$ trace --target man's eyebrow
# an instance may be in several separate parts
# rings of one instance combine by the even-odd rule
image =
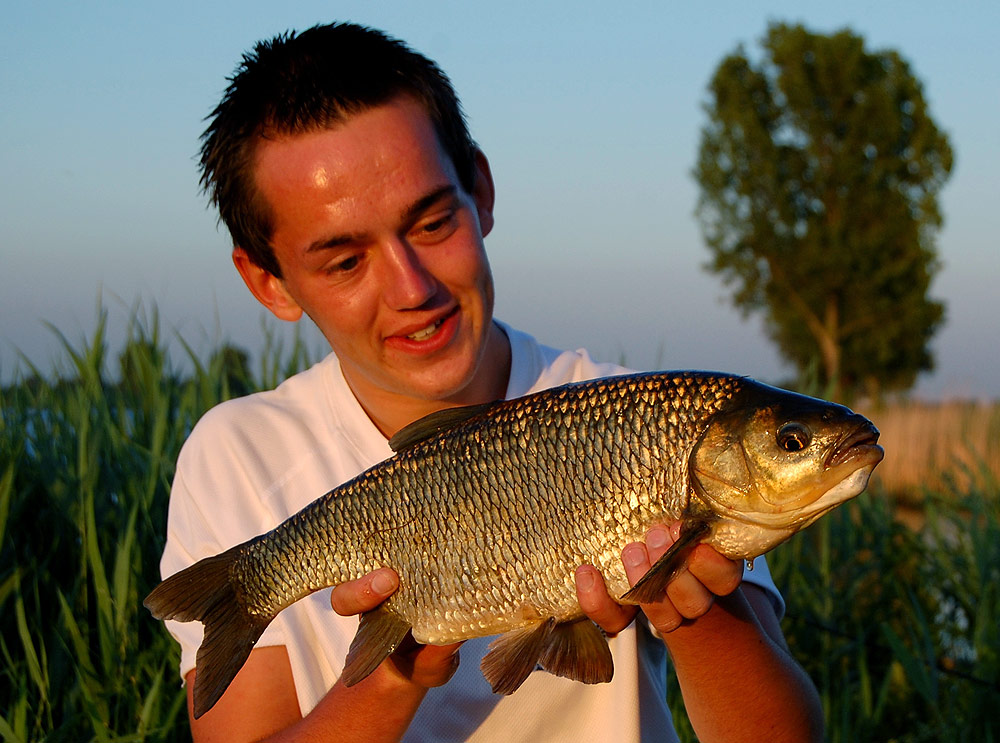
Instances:
[[[404,210],[403,215],[404,220],[412,219],[437,202],[447,197],[453,197],[457,192],[457,187],[453,184],[449,184],[439,188],[420,198],[410,206]]]
[[[326,249],[331,249],[343,245],[349,244],[357,240],[360,236],[353,234],[344,234],[321,239],[309,245],[306,249],[306,254],[320,251]]]
[[[404,209],[401,216],[404,222],[413,219],[426,209],[443,199],[453,197],[457,192],[457,187],[452,184],[448,184],[432,191]],[[346,233],[322,238],[306,247],[306,253],[312,253],[326,249],[330,249],[349,244],[361,239],[362,235],[354,233]]]

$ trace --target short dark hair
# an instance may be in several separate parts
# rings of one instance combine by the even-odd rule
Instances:
[[[251,52],[245,53],[220,102],[208,119],[200,153],[201,184],[229,230],[235,245],[244,249],[255,264],[280,278],[281,271],[270,243],[273,228],[271,212],[256,188],[253,171],[255,149],[261,137],[293,135],[331,127],[364,110],[381,105],[401,95],[411,95],[426,109],[445,152],[451,159],[462,186],[471,193],[475,177],[475,144],[469,133],[459,101],[448,78],[435,63],[380,31],[346,22],[315,26],[298,34],[293,31],[257,43]]]

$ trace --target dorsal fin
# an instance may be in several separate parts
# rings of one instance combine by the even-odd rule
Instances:
[[[401,429],[388,442],[391,449],[395,452],[399,452],[417,444],[443,431],[453,428],[470,419],[498,405],[501,401],[493,401],[487,403],[439,410],[415,421]]]

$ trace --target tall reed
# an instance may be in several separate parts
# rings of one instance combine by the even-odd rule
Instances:
[[[158,558],[163,546],[167,497],[179,448],[202,412],[233,394],[255,390],[262,381],[251,377],[244,357],[235,349],[222,349],[204,364],[192,356],[193,373],[182,378],[169,363],[155,314],[149,322],[133,321],[118,360],[119,375],[113,380],[104,335],[106,315],[102,311],[95,335],[79,349],[63,338],[65,365],[50,376],[28,365],[18,382],[0,391],[0,652],[3,658],[0,689],[0,736],[5,741],[189,741],[176,645],[142,607],[141,600],[158,581]],[[268,384],[309,362],[297,342],[286,356],[276,344],[269,349],[260,374]]]

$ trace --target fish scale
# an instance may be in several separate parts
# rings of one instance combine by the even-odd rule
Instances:
[[[418,642],[440,644],[503,632],[482,665],[495,690],[513,692],[538,661],[552,672],[591,683],[610,679],[610,653],[592,624],[585,622],[576,598],[574,575],[578,565],[593,564],[603,573],[611,595],[629,600],[654,599],[700,539],[716,546],[728,556],[753,558],[816,517],[800,490],[840,502],[863,489],[868,474],[841,492],[831,486],[864,465],[869,473],[876,462],[877,429],[845,408],[762,385],[746,378],[711,373],[677,372],[625,376],[568,385],[513,400],[436,413],[403,430],[390,442],[397,454],[316,500],[270,532],[190,567],[155,588],[145,602],[158,618],[205,621],[207,631],[196,662],[195,715],[201,715],[222,694],[265,626],[281,609],[315,590],[353,580],[387,565],[399,574],[400,588],[384,605],[364,618],[344,670],[345,682],[354,683],[372,670],[410,630]],[[683,520],[682,535],[667,565],[656,567],[630,592],[620,556],[622,547],[641,538],[651,526],[676,519]],[[794,414],[818,427],[816,450],[796,459],[793,452],[749,452],[745,440],[771,447],[783,420]],[[782,530],[781,495],[758,492],[749,462],[760,472],[779,466],[788,468],[787,489],[798,501],[797,526]],[[825,461],[836,461],[839,469],[827,475]],[[841,430],[862,431],[850,439]]]

